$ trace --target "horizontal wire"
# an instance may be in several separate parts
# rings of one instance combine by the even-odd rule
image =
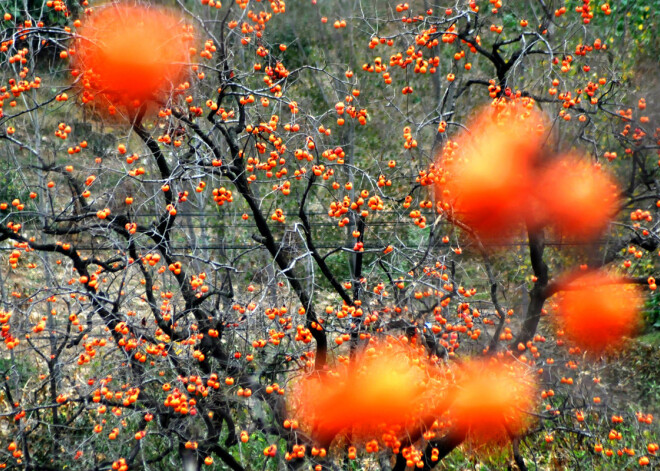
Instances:
[[[239,245],[227,245],[217,244],[215,245],[193,246],[192,245],[180,246],[170,246],[169,251],[202,250],[248,250],[266,247],[261,244]],[[599,246],[608,245],[606,240],[601,242],[546,242],[545,246]],[[528,241],[514,242],[495,242],[487,244],[486,247],[520,247],[527,246]],[[343,248],[351,251],[351,248],[343,241],[336,244],[315,244],[315,248],[320,249],[332,249]],[[75,246],[75,250],[96,251],[118,251],[117,247],[103,247]],[[307,247],[303,244],[285,244],[285,249],[293,249],[298,248],[303,249]],[[381,250],[384,246],[378,246],[374,247],[364,246],[364,251],[375,250]],[[15,248],[9,247],[0,247],[0,251],[11,251]],[[419,248],[418,251],[423,252],[425,248]],[[463,250],[469,250],[469,247],[463,247]],[[412,248],[405,248],[410,250]]]

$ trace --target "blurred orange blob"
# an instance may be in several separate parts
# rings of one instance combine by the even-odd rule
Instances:
[[[76,52],[73,58],[73,76],[81,75],[83,90],[83,101],[90,101],[101,93],[113,105],[142,102],[168,90],[184,77],[184,70],[189,59],[190,34],[187,27],[181,23],[180,18],[165,10],[151,6],[143,6],[112,3],[94,10],[84,18],[81,27],[77,28]]]
[[[449,415],[453,424],[466,431],[470,440],[479,444],[508,441],[510,434],[519,434],[530,422],[527,412],[535,407],[535,388],[532,375],[524,368],[516,364],[505,364],[492,359],[479,359],[470,361],[457,373],[456,384],[456,398],[449,410]]]
[[[595,271],[583,275],[565,284],[563,295],[559,303],[560,322],[568,338],[581,348],[597,355],[611,348],[621,347],[625,337],[633,335],[640,323],[640,310],[643,303],[641,292],[636,285],[626,284],[625,280],[601,271]]]
[[[543,210],[544,222],[553,225],[560,232],[567,237],[580,240],[593,239],[603,232],[611,219],[615,216],[619,208],[618,188],[615,182],[605,171],[572,157],[564,157],[552,163],[543,173],[538,183],[536,196]]]
[[[471,133],[462,135],[457,141],[446,145],[437,165],[442,169],[437,188],[438,196],[448,217],[466,225],[475,231],[479,237],[487,239],[505,237],[523,220],[530,209],[530,188],[533,170],[541,148],[543,128],[541,116],[530,106],[531,101],[526,103],[502,102],[487,109],[469,126]]]
[[[305,378],[299,385],[298,394],[294,395],[299,402],[295,410],[296,418],[310,428],[311,435],[321,443],[330,443],[334,437],[343,432],[350,432],[352,440],[365,440],[379,437],[385,432],[399,434],[432,414],[433,404],[441,394],[440,388],[431,391],[426,363],[415,350],[388,346],[370,347],[352,372],[345,368],[329,373],[322,377]]]

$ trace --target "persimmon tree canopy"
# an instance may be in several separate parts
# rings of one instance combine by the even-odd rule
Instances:
[[[484,0],[443,3],[250,0],[92,1],[0,1],[0,470],[358,469],[509,468],[622,469],[658,467],[658,353],[651,343],[660,323],[656,282],[660,235],[655,219],[660,205],[659,165],[657,1],[615,3]]]

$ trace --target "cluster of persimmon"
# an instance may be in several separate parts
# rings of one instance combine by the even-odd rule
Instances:
[[[14,348],[20,343],[19,339],[11,335],[10,330],[10,320],[12,316],[11,312],[5,311],[0,310],[0,331],[4,342],[6,347],[10,350]]]
[[[23,80],[17,81],[11,77],[8,82],[8,86],[4,86],[0,87],[0,118],[4,117],[4,101],[10,99],[9,106],[12,107],[17,107],[17,101],[23,93],[33,90],[39,89],[41,84],[41,77],[36,77],[31,81]],[[28,51],[28,49],[24,49],[16,55],[24,58]],[[11,126],[7,128],[7,134],[11,135],[15,132]],[[21,77],[25,77],[27,73],[28,69],[24,68],[24,72],[21,72]],[[17,61],[16,56],[9,59],[11,63]]]
[[[424,229],[426,226],[426,220],[427,222],[426,216],[422,215],[421,211],[416,209],[414,210],[413,210],[409,213],[409,217],[413,220],[413,223],[421,229]]]
[[[129,388],[125,391],[118,391],[114,392],[106,386],[107,382],[102,382],[101,388],[95,389],[92,394],[92,401],[99,404],[102,400],[111,401],[115,400],[124,407],[128,407],[137,402],[140,392],[140,388]],[[103,414],[108,410],[105,404],[98,407],[97,411],[99,414]]]
[[[198,291],[198,295],[200,296],[208,292],[210,288],[206,283],[206,273],[203,272],[198,275],[192,275],[191,278],[190,284],[193,291]]]
[[[177,388],[176,388],[170,393],[169,393],[164,402],[164,406],[172,408],[174,412],[184,415],[197,415],[197,409],[195,408],[197,401],[193,398],[188,399],[188,396]]]
[[[111,468],[116,471],[127,471],[129,468],[125,458],[122,457],[117,460],[113,462]]]
[[[353,96],[346,96],[344,101],[337,102],[335,106],[335,110],[338,116],[336,125],[343,126],[345,123],[344,113],[354,120],[356,119],[360,125],[366,125],[368,113],[366,109],[358,109],[352,105],[354,98]],[[343,163],[343,156],[341,161],[337,163]]]
[[[107,341],[104,339],[96,339],[84,343],[85,353],[81,353],[78,359],[78,365],[82,365],[90,362],[92,358],[96,356],[97,351],[94,347],[105,346]],[[45,324],[43,317],[41,323],[42,327],[42,331]],[[71,314],[70,319],[71,321],[71,316],[75,316],[75,314]],[[77,322],[77,319],[74,320]]]
[[[224,205],[225,202],[229,203],[233,202],[233,196],[232,191],[227,189],[224,186],[219,188],[214,188],[212,191],[213,198],[216,203],[220,206]]]
[[[313,339],[312,335],[310,330],[301,324],[299,324],[296,328],[296,333],[295,340],[301,342],[305,344],[310,344]]]

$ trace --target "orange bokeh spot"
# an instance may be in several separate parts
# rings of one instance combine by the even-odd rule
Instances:
[[[434,405],[442,394],[442,389],[438,386],[431,387],[432,381],[429,377],[430,364],[421,357],[421,352],[405,347],[389,344],[369,348],[352,371],[347,366],[327,373],[321,377],[315,376],[302,380],[294,397],[299,403],[292,407],[299,421],[308,427],[312,436],[321,443],[328,443],[341,433],[350,433],[352,441],[378,438],[385,432],[400,435],[413,426],[432,417]]]
[[[184,71],[189,60],[189,51],[191,35],[179,18],[166,10],[154,7],[137,6],[113,3],[96,9],[84,19],[77,31],[78,37],[75,43],[74,75],[81,75],[84,97],[90,99],[102,95],[113,105],[142,102],[167,91],[184,77]]]
[[[640,324],[640,309],[643,304],[641,292],[636,285],[626,284],[625,280],[601,271],[595,271],[583,275],[565,284],[563,294],[558,304],[561,324],[567,337],[580,347],[592,353],[599,354],[611,348],[621,347],[625,337],[634,334]]]
[[[603,170],[598,169],[588,163],[572,157],[563,157],[552,163],[543,173],[537,185],[536,197],[543,211],[538,216],[545,219],[544,223],[552,224],[562,234],[572,239],[585,240],[595,238],[606,228],[611,218],[616,215],[619,205],[617,186],[612,178]]]
[[[501,102],[483,111],[469,126],[471,133],[460,136],[457,140],[446,145],[437,165],[441,168],[442,175],[438,182],[437,191],[445,212],[451,220],[458,221],[472,228],[479,237],[487,239],[505,237],[524,220],[526,213],[530,211],[530,187],[534,168],[542,143],[543,123],[540,115],[527,105],[510,102]]]
[[[519,433],[531,422],[528,413],[534,408],[536,393],[532,375],[525,369],[517,364],[501,363],[494,359],[480,359],[470,361],[456,373],[455,400],[449,410],[449,417],[454,425],[466,431],[469,440],[476,444],[499,443],[508,440],[510,435]]]

